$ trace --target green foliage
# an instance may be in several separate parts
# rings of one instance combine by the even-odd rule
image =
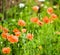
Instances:
[[[54,9],[54,11],[58,16],[58,18],[56,20],[55,19],[53,23],[45,24],[42,26],[40,26],[34,23],[30,22],[30,18],[33,17],[39,17],[40,20],[44,19],[42,18],[46,16],[51,17],[47,14],[46,10],[48,9],[43,7],[42,6],[41,11],[40,13],[36,13],[32,10],[32,6],[36,5],[35,4],[35,2],[31,0],[30,2],[29,0],[28,4],[27,2],[24,8],[19,8],[19,6],[14,7],[10,9],[6,12],[7,14],[7,19],[5,20],[3,20],[3,27],[5,27],[9,29],[9,34],[13,34],[13,32],[12,32],[14,28],[18,28],[21,32],[21,29],[26,28],[27,30],[27,32],[26,33],[22,33],[20,37],[19,38],[19,42],[17,43],[12,44],[6,40],[3,39],[1,35],[2,31],[0,29],[0,55],[4,55],[2,52],[2,48],[5,47],[10,47],[11,49],[11,53],[6,55],[60,55],[60,35],[55,33],[56,31],[60,32],[60,18],[59,20],[60,16],[59,18],[59,11],[57,7],[57,9]],[[26,26],[24,27],[18,26],[17,22],[18,22],[19,19],[23,19],[26,23]],[[32,39],[31,41],[26,39],[26,34],[29,33],[33,33],[34,35],[33,41]],[[47,4],[43,4],[48,7],[51,5],[49,4],[45,3]],[[4,15],[0,14],[0,18],[1,17]],[[42,46],[41,47],[41,48],[38,47]],[[0,25],[2,25],[1,23]]]

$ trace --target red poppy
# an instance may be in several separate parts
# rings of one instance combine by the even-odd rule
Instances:
[[[50,7],[47,9],[47,13],[50,14],[54,13],[53,12],[53,8],[51,7]]]
[[[1,34],[2,38],[6,39],[8,35],[9,34],[4,32]]]
[[[39,19],[36,17],[32,17],[30,20],[31,22],[36,23],[37,23]]]
[[[15,32],[15,36],[19,37],[21,34],[21,32]]]
[[[50,22],[50,20],[46,15],[43,19],[43,22],[48,23]]]
[[[22,34],[20,32],[16,27],[13,31],[15,35],[16,36],[18,37]]]
[[[26,24],[24,20],[19,20],[18,23],[19,26],[25,26]]]
[[[40,27],[41,26],[43,25],[43,22],[39,20],[37,23]]]
[[[18,37],[13,35],[9,35],[7,38],[9,42],[10,41],[11,43],[15,43],[18,42]]]
[[[8,33],[9,30],[7,28],[3,28],[3,32]]]
[[[11,50],[9,47],[4,47],[3,49],[2,47],[2,52],[5,54],[9,54]]]
[[[25,33],[26,31],[26,29],[22,29],[22,32]]]
[[[55,14],[51,14],[51,17],[53,20],[57,18],[57,15]]]
[[[21,32],[16,28],[12,31],[15,33],[16,32]]]
[[[32,40],[33,38],[33,34],[29,33],[28,33],[26,37],[27,37],[28,40]]]
[[[32,8],[36,13],[39,9],[39,7],[37,6],[33,6]]]

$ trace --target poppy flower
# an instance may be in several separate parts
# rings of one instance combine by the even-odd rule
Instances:
[[[6,39],[8,35],[9,34],[4,32],[1,34],[2,38]]]
[[[54,13],[53,12],[53,8],[51,7],[50,7],[47,9],[47,13],[50,14]]]
[[[39,19],[36,17],[32,17],[30,20],[31,22],[36,23],[37,23]]]
[[[22,32],[25,33],[26,31],[26,29],[22,29]]]
[[[22,34],[20,32],[16,27],[13,31],[15,35],[16,36],[18,37]]]
[[[57,18],[57,15],[55,14],[51,14],[51,17],[53,20]]]
[[[50,22],[50,20],[46,15],[43,19],[43,22],[48,23]]]
[[[16,32],[21,32],[16,28],[12,31],[15,33]]]
[[[25,26],[26,24],[24,20],[19,20],[18,23],[19,26]]]
[[[10,40],[10,43],[14,43],[18,42],[18,37],[13,35],[9,35],[7,38],[9,42]]]
[[[4,54],[9,54],[11,50],[9,47],[6,47],[2,48],[3,55]]]
[[[6,28],[3,28],[3,32],[9,33],[7,32],[10,31]]]
[[[39,8],[38,6],[33,6],[32,9],[36,12],[38,12]]]
[[[15,32],[15,36],[19,37],[21,34],[21,32]]]
[[[33,34],[29,33],[28,33],[26,37],[27,37],[28,40],[32,40],[33,38]]]
[[[43,25],[43,22],[39,20],[37,23],[40,27],[41,26]]]

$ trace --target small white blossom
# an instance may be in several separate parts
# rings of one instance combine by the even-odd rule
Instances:
[[[46,0],[37,0],[40,2],[44,2]]]
[[[21,8],[22,8],[26,5],[24,3],[20,3],[19,6]]]

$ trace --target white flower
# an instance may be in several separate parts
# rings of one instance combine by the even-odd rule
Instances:
[[[22,8],[26,5],[24,3],[20,3],[19,6],[21,8]]]
[[[37,0],[40,2],[44,2],[46,0]]]

